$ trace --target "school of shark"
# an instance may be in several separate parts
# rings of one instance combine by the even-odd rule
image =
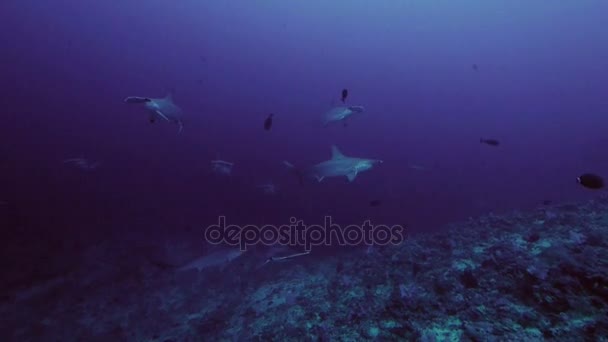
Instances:
[[[301,168],[295,166],[291,162],[283,161],[284,166],[295,174],[302,185],[307,180],[314,180],[320,182],[329,177],[345,177],[349,182],[353,182],[361,172],[370,170],[384,161],[376,159],[345,156],[337,146],[332,145],[330,159],[309,167]],[[178,134],[183,132],[183,111],[173,100],[172,94],[168,94],[162,98],[157,98],[134,96],[129,96],[124,99],[125,103],[139,106],[144,108],[148,115],[148,122],[153,123],[158,121],[172,123],[178,125]],[[341,101],[343,105],[333,107],[322,115],[321,120],[323,127],[333,124],[341,124],[345,126],[356,116],[365,112],[365,107],[358,105],[345,105],[349,90],[343,89],[341,95]],[[211,160],[212,171],[217,174],[229,176],[232,172],[234,163],[222,160]],[[266,194],[275,194],[278,188],[271,182],[256,186]],[[274,114],[270,114],[264,121],[263,128],[269,131],[272,127]]]

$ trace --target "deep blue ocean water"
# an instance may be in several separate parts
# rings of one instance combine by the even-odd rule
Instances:
[[[531,212],[551,203],[580,203],[600,197],[604,190],[590,190],[577,183],[577,177],[586,172],[608,177],[608,87],[608,2],[598,0],[556,1],[423,1],[419,0],[337,1],[157,1],[117,1],[4,1],[0,6],[0,80],[3,121],[0,127],[0,218],[7,299],[15,291],[52,276],[44,272],[78,259],[101,241],[117,241],[128,251],[130,244],[159,247],[167,243],[185,244],[204,253],[214,249],[204,242],[202,231],[223,216],[236,225],[286,224],[292,216],[317,225],[328,215],[341,225],[360,224],[368,219],[377,224],[403,225],[409,235],[442,232],[447,225],[492,213]],[[358,175],[352,183],[343,176],[301,183],[283,163],[284,159],[301,168],[330,159],[333,144],[348,156],[380,159],[384,162]],[[183,112],[183,132],[174,124],[158,120],[151,124],[145,109],[122,101],[129,96],[161,98],[170,93]],[[366,111],[346,124],[322,126],[322,114],[340,103],[340,93],[348,88],[347,105],[363,105]],[[210,161],[219,159],[234,163],[231,175],[214,174]],[[265,194],[258,186],[270,181],[277,186],[276,194]],[[80,157],[93,165],[91,171],[66,160]],[[322,255],[335,255],[340,247],[320,247]],[[265,130],[262,123],[273,112],[273,128]],[[499,147],[480,143],[481,138],[499,140]]]

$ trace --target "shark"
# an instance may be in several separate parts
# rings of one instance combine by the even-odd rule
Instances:
[[[66,164],[70,164],[82,170],[86,171],[90,171],[94,170],[101,165],[101,162],[99,161],[92,162],[86,159],[82,158],[71,158],[69,159],[65,159],[63,162]]]
[[[232,248],[228,249],[224,249],[196,258],[185,264],[175,269],[179,272],[187,271],[196,269],[199,272],[206,269],[211,268],[222,268],[236,259],[243,255],[244,252],[237,248]]]
[[[294,165],[287,161],[282,162],[290,169],[294,170],[300,179],[300,183],[302,183],[304,178],[312,178],[320,182],[327,177],[346,176],[349,182],[353,182],[359,173],[372,169],[376,165],[383,162],[382,160],[374,159],[349,157],[343,154],[336,145],[331,145],[331,159],[317,164],[303,170],[297,169]]]
[[[345,127],[347,124],[347,119],[358,113],[363,113],[366,109],[362,106],[339,106],[331,109],[324,114],[323,119],[323,126],[327,126],[331,123],[338,122],[342,122]]]
[[[170,93],[162,98],[153,98],[130,96],[124,99],[124,102],[130,104],[143,104],[144,108],[149,112],[149,119],[150,123],[154,123],[158,119],[164,120],[164,121],[176,123],[179,128],[179,133],[181,133],[183,129],[183,124],[181,118],[183,114],[182,109],[173,102],[172,94]]]

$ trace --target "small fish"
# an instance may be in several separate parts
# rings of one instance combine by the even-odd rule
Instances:
[[[99,161],[92,162],[86,159],[82,158],[72,158],[68,159],[65,159],[64,162],[66,164],[70,164],[82,170],[89,171],[96,169],[100,164],[101,166],[101,162]]]
[[[600,189],[604,187],[604,182],[601,176],[589,173],[585,173],[578,177],[577,178],[577,182],[583,186],[590,189]]]
[[[217,174],[224,175],[228,176],[231,175],[234,164],[232,163],[221,160],[215,160],[211,161],[212,171]]]
[[[411,169],[419,171],[423,171],[427,169],[425,167],[420,165],[410,164],[409,167]]]
[[[373,200],[372,199],[369,203],[370,206],[372,207],[376,207],[380,205],[382,203],[381,200],[377,199]]]
[[[478,71],[478,65],[477,64],[473,64],[472,67],[474,71]]]
[[[348,89],[343,89],[341,95],[341,100],[344,104],[345,102],[345,101],[348,95]]]
[[[492,139],[486,139],[480,138],[480,143],[483,143],[492,146],[499,146],[500,142],[498,140]]]
[[[269,195],[273,195],[277,193],[278,189],[278,188],[275,184],[271,182],[266,182],[268,183],[261,184],[256,187],[260,188],[263,192],[263,193]]]
[[[273,122],[273,118],[274,114],[271,113],[266,119],[264,122],[264,129],[266,130],[270,130],[272,126]]]
[[[553,201],[551,200],[545,200],[541,203],[546,206],[552,204]]]

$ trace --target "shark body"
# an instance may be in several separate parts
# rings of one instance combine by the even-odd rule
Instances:
[[[176,270],[179,272],[193,270],[201,271],[210,268],[220,267],[220,268],[225,266],[234,260],[240,257],[244,252],[236,248],[231,248],[229,249],[223,249],[201,257],[199,257],[183,265]]]
[[[149,113],[149,120],[152,124],[158,120],[176,123],[179,127],[179,132],[181,133],[183,129],[183,124],[181,118],[183,113],[182,109],[173,102],[172,95],[169,94],[163,98],[155,98],[139,97],[133,96],[125,98],[124,102],[132,104],[142,104]]]
[[[335,107],[326,112],[323,117],[323,126],[326,126],[332,123],[337,122],[342,122],[345,126],[348,118],[356,114],[361,113],[365,111],[364,107],[360,106],[338,106],[340,107]]]
[[[379,163],[383,160],[363,158],[358,158],[346,156],[334,145],[331,146],[332,155],[331,159],[317,164],[303,170],[299,170],[290,163],[286,161],[283,162],[287,167],[295,171],[300,178],[301,183],[304,178],[312,178],[320,182],[327,177],[345,176],[350,182],[354,181],[359,173],[369,170]]]

